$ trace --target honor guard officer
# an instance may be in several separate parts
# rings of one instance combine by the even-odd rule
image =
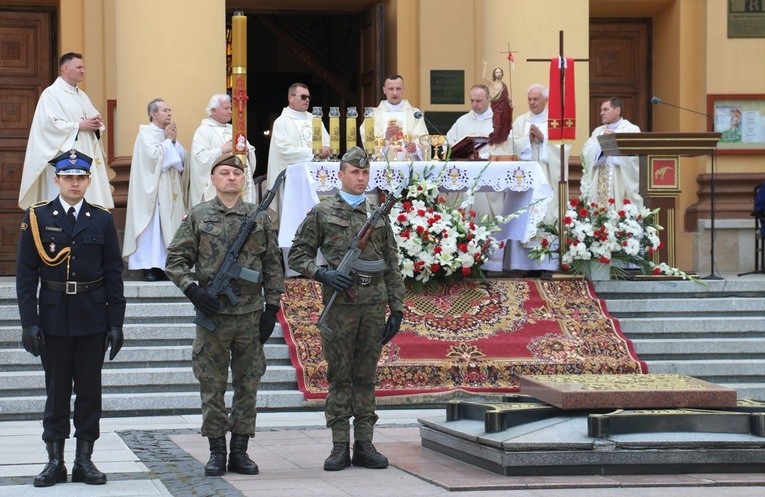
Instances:
[[[122,280],[123,264],[113,217],[106,208],[86,202],[83,197],[91,183],[90,170],[92,158],[72,149],[49,162],[55,167],[54,182],[61,192],[55,199],[34,204],[27,210],[20,232],[17,261],[17,296],[22,328],[22,342],[25,349],[36,357],[40,356],[45,373],[46,397],[42,438],[46,444],[49,460],[43,471],[34,479],[34,486],[43,487],[68,481],[64,460],[64,444],[70,433],[70,404],[73,386],[75,391],[74,418],[76,453],[72,469],[72,481],[103,485],[108,478],[91,461],[94,443],[99,437],[102,408],[101,375],[105,352],[111,347],[109,358],[114,359],[123,344],[123,323],[126,305]]]
[[[352,147],[342,158],[338,174],[342,189],[332,198],[318,204],[309,212],[297,231],[289,256],[289,267],[304,276],[323,282],[323,302],[326,306],[335,291],[339,292],[335,304],[327,314],[326,323],[331,333],[321,331],[323,353],[328,363],[329,390],[325,406],[326,424],[332,429],[333,449],[323,465],[326,471],[342,470],[351,465],[380,469],[388,467],[388,459],[377,451],[372,443],[374,427],[377,420],[374,379],[383,344],[388,342],[399,330],[403,316],[404,282],[399,270],[396,243],[387,215],[378,218],[361,254],[363,261],[383,261],[384,270],[373,274],[345,274],[337,270],[357,234],[378,208],[368,204],[365,193],[370,177],[368,155],[359,147]],[[329,269],[316,266],[315,260],[319,247],[329,264]],[[350,417],[354,417],[354,436],[353,457],[350,456]],[[385,316],[387,306],[392,312],[386,324]]]

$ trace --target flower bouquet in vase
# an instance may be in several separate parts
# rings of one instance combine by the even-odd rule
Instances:
[[[498,249],[504,247],[504,243],[492,235],[501,230],[501,225],[519,216],[528,206],[508,215],[491,218],[487,215],[478,219],[475,211],[469,209],[474,200],[475,184],[469,189],[465,200],[458,206],[450,205],[439,189],[446,171],[446,165],[439,167],[434,165],[426,168],[420,176],[413,172],[407,189],[399,202],[394,205],[390,213],[390,220],[398,248],[398,256],[400,269],[405,278],[424,283],[434,278],[465,277],[483,277],[480,267]]]
[[[667,275],[696,280],[684,272],[665,263],[658,264],[653,261],[654,253],[662,247],[658,232],[663,229],[657,222],[658,211],[636,206],[625,199],[621,206],[617,206],[614,199],[608,199],[608,205],[600,205],[594,202],[572,199],[568,205],[562,224],[565,242],[560,261],[561,269],[585,276],[589,280],[608,279],[612,276],[624,276],[627,268],[639,268],[642,274]],[[541,223],[539,227],[543,237],[541,244],[530,251],[529,256],[536,260],[559,257],[560,234],[556,225]]]

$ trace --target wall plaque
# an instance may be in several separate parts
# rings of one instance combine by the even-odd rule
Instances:
[[[465,97],[464,70],[430,70],[430,104],[465,104]]]
[[[765,38],[765,0],[728,0],[728,38]]]

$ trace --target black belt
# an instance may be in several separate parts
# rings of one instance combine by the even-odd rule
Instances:
[[[97,280],[86,282],[71,281],[61,282],[55,281],[41,280],[42,287],[53,291],[64,292],[67,294],[76,294],[91,291],[100,288],[104,285],[104,280],[101,278]]]

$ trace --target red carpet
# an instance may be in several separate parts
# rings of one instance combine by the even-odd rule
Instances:
[[[518,392],[518,374],[603,374],[646,373],[646,365],[637,358],[630,341],[622,335],[617,321],[609,316],[602,301],[595,296],[591,285],[581,280],[556,281],[511,279],[487,279],[447,284],[429,283],[426,289],[406,290],[404,324],[399,334],[384,347],[377,374],[377,396],[423,394],[459,390],[478,392]],[[325,398],[328,386],[319,333],[314,324],[322,310],[319,282],[303,279],[289,279],[287,283],[279,317],[294,365],[298,372],[298,385],[308,399]]]

